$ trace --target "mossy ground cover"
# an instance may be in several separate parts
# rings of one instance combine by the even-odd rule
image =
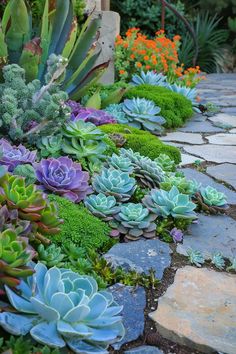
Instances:
[[[161,108],[160,114],[166,119],[165,128],[173,128],[182,126],[188,118],[190,118],[193,114],[192,104],[190,100],[179,94],[169,90],[164,87],[148,85],[141,85],[136,87],[129,89],[125,95],[125,97],[130,99],[136,97],[148,99],[154,101],[156,105]]]

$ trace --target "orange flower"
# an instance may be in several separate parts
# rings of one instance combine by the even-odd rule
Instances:
[[[124,70],[120,70],[119,73],[121,75],[123,75],[127,72]]]
[[[174,42],[175,41],[180,41],[181,37],[182,36],[176,35],[173,37]]]
[[[130,56],[131,59],[134,59],[135,57],[134,53],[133,55],[132,53]]]
[[[149,56],[145,55],[143,59],[146,61],[150,60],[149,59]]]
[[[150,65],[146,65],[146,69],[149,70],[151,69],[151,66]]]
[[[136,62],[136,66],[139,68],[143,67],[141,66],[143,65],[139,62]]]

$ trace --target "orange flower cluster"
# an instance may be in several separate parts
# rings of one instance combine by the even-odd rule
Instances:
[[[121,78],[126,79],[130,79],[132,75],[142,70],[144,71],[153,70],[157,72],[160,72],[168,76],[171,81],[176,81],[180,78],[184,80],[184,84],[191,87],[195,86],[196,82],[195,76],[200,72],[198,67],[189,69],[184,71],[184,65],[179,65],[178,52],[181,37],[177,35],[171,40],[165,36],[164,30],[157,31],[154,39],[149,39],[140,32],[139,28],[130,28],[127,32],[125,37],[117,36],[115,45],[116,49],[116,60],[115,62],[116,68]]]

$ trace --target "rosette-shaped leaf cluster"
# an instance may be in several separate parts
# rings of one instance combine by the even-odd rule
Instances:
[[[159,134],[163,130],[162,126],[165,122],[165,120],[162,116],[158,115],[161,110],[153,101],[142,98],[135,98],[131,99],[125,99],[123,105],[123,110],[126,115],[124,121],[117,121],[120,123],[125,123],[133,127],[150,131],[155,134]]]
[[[0,294],[4,292],[3,285],[7,285],[11,287],[16,287],[20,282],[20,278],[28,277],[33,274],[33,270],[27,266],[27,262],[31,261],[35,253],[33,249],[29,247],[28,243],[28,239],[23,237],[18,237],[15,231],[9,229],[4,231],[0,233]]]
[[[51,191],[54,193],[65,197],[72,201],[77,203],[84,199],[86,195],[92,192],[92,190],[88,183],[89,177],[89,173],[82,171],[82,166],[78,163],[74,163],[70,158],[66,157],[59,157],[58,159],[50,158],[41,160],[40,163],[34,164],[35,169],[37,178],[41,186],[45,190]]]
[[[31,225],[30,221],[25,220],[21,220],[18,215],[18,210],[15,209],[11,210],[5,205],[4,206],[0,206],[0,232],[6,230],[14,230],[18,236],[28,236],[30,233],[32,229],[32,225]]]
[[[114,196],[107,196],[102,193],[97,194],[99,195],[94,195],[94,194],[87,197],[84,202],[85,206],[92,212],[92,214],[106,221],[111,220],[115,214],[117,214],[120,210],[120,209]]]
[[[116,215],[114,217],[117,222],[117,229],[121,235],[125,235],[125,238],[131,240],[137,240],[141,237],[150,238],[154,237],[156,234],[156,225],[153,221],[156,219],[157,215],[149,213],[149,210],[139,203],[138,204],[132,203],[122,204],[120,212]]]
[[[141,71],[140,75],[136,74],[137,75],[133,75],[131,83],[132,84],[135,86],[146,84],[157,86],[164,86],[167,84],[166,81],[167,77],[165,76],[161,73],[157,73],[153,71],[146,71],[148,72]]]
[[[196,184],[196,181],[187,180],[185,177],[176,175],[174,174],[167,174],[169,175],[165,176],[163,182],[160,183],[160,188],[167,191],[171,190],[172,187],[175,186],[177,187],[180,193],[187,194],[191,195],[195,193],[195,189],[198,189],[199,184]]]
[[[228,206],[227,203],[227,198],[224,193],[219,192],[214,188],[210,186],[205,187],[207,188],[201,188],[199,192],[195,194],[196,197],[198,202],[202,208],[204,210],[209,212],[213,214],[215,214],[218,212],[225,212]]]
[[[40,262],[44,264],[48,267],[51,267],[56,266],[61,267],[63,266],[63,262],[62,262],[65,256],[65,254],[63,254],[60,247],[57,247],[54,243],[46,247],[42,244],[40,244],[37,250],[38,254],[38,258]]]
[[[109,133],[109,138],[115,143],[116,147],[119,147],[120,148],[124,146],[127,140],[126,139],[122,134],[116,133],[111,133],[110,135]]]
[[[7,331],[15,335],[24,335],[29,334],[37,341],[45,345],[56,348],[63,348],[67,345],[72,350],[77,353],[91,354],[92,353],[108,353],[106,349],[109,345],[114,343],[122,339],[124,335],[124,328],[119,315],[123,306],[119,306],[114,302],[112,294],[105,291],[98,291],[98,287],[96,282],[93,278],[86,276],[82,276],[67,269],[61,269],[54,267],[48,270],[41,262],[34,267],[36,273],[18,286],[19,294],[6,287],[6,292],[11,305],[20,313],[18,314],[7,312],[0,313],[0,325]]]
[[[94,190],[98,193],[102,193],[108,196],[114,196],[117,201],[126,201],[130,199],[136,188],[136,182],[134,178],[130,177],[128,173],[117,170],[112,168],[106,169],[108,168],[103,168],[100,174],[95,176],[93,179],[93,186]]]
[[[193,105],[195,105],[197,104],[196,100],[197,96],[197,92],[195,88],[192,88],[184,86],[177,85],[176,83],[172,84],[169,84],[165,87],[172,91],[182,95],[184,96],[191,101]]]
[[[175,161],[174,161],[167,155],[165,154],[161,154],[154,160],[159,167],[161,167],[163,171],[168,172],[174,172],[176,169]]]
[[[39,150],[40,154],[42,158],[51,157],[59,157],[62,146],[62,136],[60,135],[54,135],[56,136],[43,137],[37,142],[37,146]]]
[[[174,218],[191,219],[195,219],[196,217],[194,210],[196,206],[190,199],[189,195],[179,193],[178,187],[173,186],[170,191],[159,190],[155,189],[151,190],[150,194],[145,196],[143,199],[143,204],[152,212],[156,214],[165,218],[171,216]]]
[[[132,163],[130,159],[129,158],[124,156],[120,156],[116,154],[113,154],[109,159],[108,157],[108,162],[110,166],[120,170],[123,172],[132,173],[133,169]]]
[[[35,162],[37,152],[35,151],[31,151],[27,149],[22,145],[16,146],[12,146],[8,141],[4,139],[0,139],[0,164],[8,166],[8,171],[12,172],[18,165],[27,164],[31,164]]]

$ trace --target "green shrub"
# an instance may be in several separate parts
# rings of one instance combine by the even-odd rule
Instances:
[[[105,251],[111,247],[115,243],[109,236],[110,229],[107,224],[106,224],[94,216],[90,214],[88,210],[84,206],[75,204],[64,198],[52,194],[48,196],[49,200],[56,202],[58,207],[59,217],[63,219],[64,223],[60,226],[61,230],[58,234],[51,236],[50,240],[59,245],[64,245],[69,244],[73,242],[76,246],[81,247],[95,249],[93,250]]]
[[[131,88],[125,95],[126,98],[131,98],[136,97],[145,98],[154,101],[161,109],[161,114],[166,120],[165,127],[170,128],[179,127],[183,125],[185,121],[193,115],[192,102],[183,96],[177,93],[171,91],[163,87],[148,85],[141,85],[136,87]]]
[[[125,137],[126,141],[124,148],[130,148],[144,156],[147,156],[153,159],[157,158],[159,155],[163,153],[167,155],[177,163],[181,162],[181,158],[180,151],[175,147],[166,145],[155,136],[150,133],[149,132],[130,127],[126,125],[118,124],[106,124],[108,125],[99,126],[101,130],[108,134],[116,133],[121,134]]]

